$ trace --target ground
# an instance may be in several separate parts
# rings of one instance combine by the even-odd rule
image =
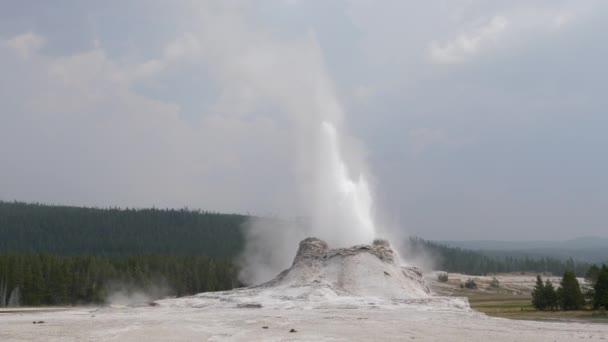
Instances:
[[[256,341],[406,341],[411,340],[440,341],[543,341],[608,340],[608,324],[600,324],[589,321],[569,322],[552,322],[533,320],[519,320],[490,317],[483,313],[451,304],[449,296],[432,301],[405,301],[393,302],[368,298],[364,300],[339,300],[326,303],[320,300],[312,304],[308,302],[286,306],[276,304],[238,308],[219,297],[214,297],[216,304],[210,305],[200,297],[161,301],[159,306],[133,308],[125,307],[81,308],[53,311],[24,311],[0,314],[0,341]],[[454,295],[467,294],[474,308],[490,312],[496,308],[518,307],[524,304],[525,290],[530,288],[529,283],[534,280],[533,276],[497,276],[504,289],[503,295],[484,288],[485,278],[478,278],[482,290],[465,292],[456,283],[459,275],[449,275],[453,284],[431,284],[434,289],[439,288]]]
[[[60,312],[24,313],[1,316],[0,341],[223,341],[251,341],[255,340],[276,341],[396,341],[412,340],[453,341],[551,341],[608,340],[608,325],[599,324],[555,323],[511,320],[489,317],[477,312],[444,312],[417,310],[383,309],[331,309],[309,310],[261,309],[224,309],[218,310],[196,309],[150,308],[110,309],[83,308]],[[34,325],[33,321],[45,321]]]

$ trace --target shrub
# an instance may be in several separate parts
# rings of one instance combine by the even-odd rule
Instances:
[[[607,317],[608,315],[608,314],[605,308],[603,307],[602,307],[597,311],[592,313],[592,316],[595,317]]]
[[[439,273],[437,276],[438,281],[443,283],[447,282],[449,278],[448,279],[448,274],[446,273]]]
[[[465,287],[469,289],[477,289],[477,285],[475,281],[474,280],[469,278],[464,284],[464,288]]]
[[[495,288],[499,288],[500,284],[499,280],[495,277],[493,277],[492,281],[490,283],[490,287]]]

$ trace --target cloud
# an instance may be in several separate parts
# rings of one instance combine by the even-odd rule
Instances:
[[[168,44],[164,48],[162,58],[149,60],[139,64],[134,69],[132,77],[137,78],[143,78],[155,76],[164,71],[172,65],[188,60],[192,61],[194,59],[201,56],[202,48],[201,43],[195,35],[189,32],[187,32]]]
[[[26,59],[32,54],[38,50],[44,45],[45,41],[43,37],[31,32],[23,33],[5,41],[4,44],[9,48],[19,55],[21,58]]]
[[[572,5],[568,3],[554,6],[514,6],[510,8],[497,9],[498,14],[494,14],[489,18],[483,12],[456,24],[454,29],[460,32],[453,37],[444,40],[434,39],[428,45],[428,55],[431,62],[441,64],[456,64],[466,62],[483,53],[501,48],[507,49],[513,46],[518,42],[534,39],[540,34],[547,35],[556,33],[566,28],[590,13],[590,4]]]
[[[160,55],[138,61],[108,52],[100,41],[92,48],[71,53],[47,55],[33,48],[43,37],[25,39],[20,36],[6,40],[1,48],[10,51],[12,42],[29,42],[29,59],[14,59],[0,51],[0,71],[6,76],[0,83],[0,98],[5,104],[5,122],[0,129],[0,154],[9,166],[2,169],[1,198],[94,205],[177,206],[189,205],[212,210],[247,212],[260,214],[305,215],[313,204],[303,199],[313,181],[316,123],[321,116],[340,122],[342,112],[327,74],[320,48],[312,32],[288,39],[276,38],[272,33],[251,25],[245,9],[232,5],[209,5],[193,3],[184,31],[163,45]],[[217,88],[217,94],[202,102],[193,99],[196,113],[186,121],[180,103],[139,92],[139,87],[160,82],[172,73],[196,70],[188,76],[194,79],[203,76]],[[49,164],[43,169],[37,166],[44,161]],[[18,151],[9,147],[19,143]]]
[[[498,42],[499,37],[508,29],[509,22],[505,17],[499,16],[495,16],[486,23],[477,27],[470,31],[461,33],[455,39],[442,43],[433,40],[430,45],[430,54],[431,60],[437,63],[457,63],[465,61],[468,58],[477,55],[482,49],[490,47]]]
[[[257,117],[250,119],[201,112],[195,121],[186,121],[181,118],[179,105],[145,96],[134,91],[134,84],[143,80],[133,76],[142,65],[125,64],[109,57],[102,47],[67,55],[49,56],[29,47],[27,60],[7,52],[13,51],[14,42],[30,47],[44,38],[28,39],[18,36],[0,43],[0,70],[4,76],[0,82],[0,98],[4,106],[0,128],[0,155],[3,161],[0,173],[0,198],[88,205],[159,206],[180,207],[188,205],[213,210],[266,213],[269,208],[290,209],[288,204],[282,205],[278,198],[286,182],[284,173],[289,173],[290,167],[283,164],[291,147],[288,130],[269,118]],[[184,57],[187,53],[170,45],[163,61]],[[276,199],[266,189],[250,179],[273,180]],[[286,142],[277,146],[276,141]]]
[[[283,3],[255,4],[234,1],[147,2],[130,1],[105,4],[102,12],[90,4],[71,8],[57,16],[46,16],[50,3],[33,12],[26,7],[0,13],[0,103],[0,198],[96,205],[199,207],[206,209],[284,215],[307,212],[299,199],[310,193],[312,155],[300,145],[316,141],[310,135],[313,120],[329,107],[337,118],[344,116],[335,95],[349,105],[347,123],[366,144],[377,176],[373,188],[385,201],[378,210],[402,213],[405,229],[430,237],[498,236],[500,228],[511,233],[517,227],[532,227],[521,217],[535,215],[534,226],[553,227],[566,235],[568,225],[582,226],[573,215],[570,220],[550,218],[556,213],[568,213],[570,204],[556,202],[555,198],[585,198],[585,227],[599,231],[606,203],[599,173],[606,168],[600,150],[605,144],[605,98],[602,94],[607,48],[599,42],[605,29],[606,6],[603,2],[578,0],[486,2],[463,0],[436,2],[387,1],[345,1],[329,6],[299,0],[296,11]],[[485,219],[479,217],[478,202],[489,203]],[[7,18],[25,12],[31,20]],[[364,159],[357,148],[352,160]],[[566,187],[580,189],[580,193],[567,193]],[[36,22],[35,32],[27,23]],[[531,229],[518,231],[530,235]]]

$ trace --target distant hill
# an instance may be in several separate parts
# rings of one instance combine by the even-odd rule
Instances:
[[[580,237],[568,240],[551,241],[537,240],[504,241],[496,240],[453,240],[437,241],[437,242],[456,247],[472,249],[497,250],[514,250],[537,249],[585,249],[608,248],[608,238],[604,238],[595,236],[589,236],[585,237]]]
[[[535,258],[548,256],[563,259],[572,258],[593,263],[608,262],[608,238],[596,237],[591,236],[559,241],[508,241],[486,240],[454,241],[441,241],[439,242],[451,247],[456,247],[478,251],[486,255],[503,257],[507,256],[516,257],[533,257]]]
[[[48,253],[58,255],[69,255],[108,256],[153,254],[182,255],[234,256],[243,249],[242,223],[248,218],[243,215],[223,214],[183,209],[120,209],[114,208],[104,209],[46,205],[15,202],[0,202],[0,252],[23,252]]]

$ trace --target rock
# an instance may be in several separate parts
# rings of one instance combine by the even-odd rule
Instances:
[[[270,327],[266,326],[262,326],[262,329],[267,329]]]
[[[255,308],[257,309],[262,308],[262,305],[258,303],[239,303],[238,305],[237,303],[237,308]]]
[[[296,330],[292,328],[289,332],[292,333],[298,332]]]
[[[329,249],[327,243],[319,239],[313,237],[309,237],[301,241],[295,258],[294,259],[293,264],[304,261],[308,259],[316,259],[323,258],[326,254]]]

